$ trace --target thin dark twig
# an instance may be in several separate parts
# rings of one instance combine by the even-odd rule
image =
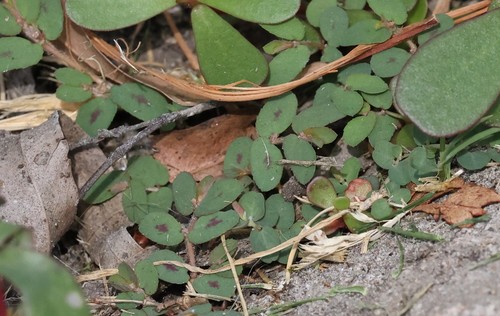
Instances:
[[[136,144],[141,140],[162,126],[169,123],[174,122],[180,119],[190,117],[216,107],[213,103],[201,103],[181,111],[165,113],[157,118],[129,127],[137,127],[134,129],[138,129],[138,125],[145,128],[129,139],[123,144],[117,148],[108,156],[106,160],[94,173],[80,189],[79,194],[79,200],[81,200],[84,196],[95,183],[99,177],[103,175],[107,169],[111,167],[118,159],[122,157]]]

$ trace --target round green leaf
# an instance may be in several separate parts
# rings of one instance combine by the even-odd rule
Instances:
[[[366,19],[358,22],[349,27],[345,32],[343,37],[340,43],[341,46],[351,46],[355,45],[364,44],[380,43],[385,41],[391,37],[391,31],[383,26],[382,22],[374,19]]]
[[[234,293],[236,286],[233,278],[228,278],[215,274],[209,275],[202,275],[195,279],[192,283],[194,288],[198,293],[205,294],[221,296],[226,297],[231,297]],[[230,314],[226,312],[219,315],[226,315]],[[213,312],[205,314],[206,315],[212,315]]]
[[[67,15],[77,24],[89,29],[96,30],[110,30],[122,28],[135,24],[148,19],[172,7],[176,4],[176,0],[87,0],[83,1],[77,0],[67,0],[65,7]]]
[[[129,160],[126,173],[134,180],[142,182],[146,187],[152,187],[158,185],[164,185],[168,182],[169,178],[169,173],[167,169],[157,160],[150,156],[134,156]]]
[[[12,14],[6,9],[4,4],[0,2],[0,34],[7,36],[12,36],[16,35],[20,33],[22,29],[20,25],[16,22],[16,20]]]
[[[200,216],[196,222],[193,228],[188,235],[189,240],[195,244],[199,244],[207,242],[214,238],[218,237],[225,233],[238,224],[240,218],[238,214],[233,210],[222,212],[218,212],[210,215]]]
[[[169,111],[169,104],[163,95],[143,85],[135,83],[126,83],[121,85],[116,85],[111,88],[111,100],[120,106],[124,110],[133,116],[144,121],[150,120],[159,116]]]
[[[183,241],[184,237],[181,231],[181,226],[175,218],[169,214],[162,212],[154,212],[148,214],[143,218],[139,224],[139,231],[145,236],[151,240],[162,245],[173,246],[177,245]]]
[[[277,163],[277,162],[283,158],[280,150],[267,139],[260,137],[253,142],[250,153],[251,169],[254,181],[261,191],[266,192],[275,188],[280,182],[283,170],[283,166]]]
[[[182,284],[186,283],[189,279],[189,274],[187,269],[182,267],[177,266],[172,264],[164,264],[160,265],[155,265],[158,274],[158,278],[163,281],[174,284]],[[151,262],[162,261],[176,261],[184,264],[184,260],[178,255],[172,251],[165,249],[155,251],[146,259]]]
[[[343,8],[347,10],[360,10],[364,8],[366,4],[366,0],[344,0],[343,3]]]
[[[377,220],[381,220],[388,219],[391,215],[394,212],[386,199],[378,199],[372,204],[370,212],[373,218]]]
[[[390,200],[396,203],[401,204],[408,203],[410,200],[412,195],[410,191],[408,189],[404,188],[398,188],[396,189],[391,191],[390,194]]]
[[[371,94],[375,94],[384,92],[388,90],[388,85],[379,77],[370,75],[362,74],[351,74],[346,81],[346,86],[353,90],[358,90],[367,93]]]
[[[334,86],[332,90],[331,95],[332,100],[336,105],[340,112],[344,114],[349,116],[353,116],[358,113],[361,109],[363,105],[363,99],[358,92],[349,90],[339,86]]]
[[[89,136],[94,137],[98,135],[99,129],[107,129],[113,120],[115,115],[117,111],[117,106],[111,100],[104,98],[94,98],[81,106],[78,111],[76,122]]]
[[[84,201],[90,204],[99,204],[110,199],[114,196],[120,192],[119,188],[121,184],[125,183],[128,179],[123,171],[114,170],[100,177],[84,196]]]
[[[299,138],[295,134],[291,134],[286,136],[283,142],[283,149],[285,157],[290,160],[316,161],[316,153],[312,146],[306,141]],[[316,168],[315,166],[305,166],[291,165],[291,169],[295,177],[299,183],[304,184],[308,183],[314,175]]]
[[[277,24],[261,24],[260,26],[270,33],[280,38],[288,40],[303,40],[305,33],[305,27],[303,23],[300,19],[295,17]]]
[[[15,69],[20,69],[28,67],[38,63],[41,59],[43,55],[43,50],[40,44],[33,44],[29,41],[23,38],[17,37],[4,37],[0,39],[0,72],[6,72]]]
[[[39,14],[37,22],[38,27],[44,32],[46,39],[50,40],[54,40],[58,38],[62,32],[63,28],[63,11],[60,0],[41,0],[40,14]]]
[[[0,274],[14,285],[16,289],[21,291],[23,299],[23,304],[22,309],[25,315],[41,315],[64,316],[68,315],[81,316],[86,316],[90,315],[89,309],[81,292],[80,286],[76,284],[72,275],[64,268],[44,255],[30,250],[26,250],[14,247],[3,247],[0,253]]]
[[[270,227],[262,227],[262,230],[253,229],[251,232],[249,237],[252,248],[254,252],[258,252],[267,250],[273,248],[281,243],[278,232],[274,229]],[[270,254],[261,258],[264,263],[270,263],[278,259],[279,255],[279,252],[275,252],[277,253]]]
[[[442,137],[456,134],[468,128],[480,119],[497,100],[499,93],[500,72],[496,66],[498,62],[496,56],[500,50],[500,32],[484,32],[485,29],[500,27],[500,10],[498,9],[471,20],[463,23],[450,30],[439,35],[420,47],[417,51],[409,60],[400,75],[395,90],[395,100],[400,111],[409,117],[415,125],[429,135]],[[443,61],[439,56],[448,56]]]
[[[337,6],[337,0],[312,0],[308,5],[306,11],[306,16],[308,21],[312,26],[319,27],[320,25],[320,19],[323,14],[328,8]]]
[[[198,216],[206,215],[214,213],[222,209],[233,202],[240,195],[244,188],[241,182],[235,179],[219,179],[214,182],[201,202],[198,207],[195,211],[194,214]]]
[[[150,260],[145,259],[138,262],[136,265],[134,270],[136,274],[139,281],[139,286],[144,290],[145,294],[150,295],[154,294],[157,291],[159,283],[158,274],[156,269]]]
[[[268,100],[260,111],[255,123],[256,129],[259,135],[267,138],[274,134],[278,135],[287,129],[290,125],[297,112],[298,102],[295,94],[290,92]]]
[[[269,64],[269,79],[267,84],[270,86],[287,82],[292,80],[303,70],[309,59],[310,52],[308,47],[303,45],[297,45],[299,46],[284,50],[274,57]]]
[[[250,150],[252,142],[251,138],[244,136],[246,137],[240,137],[234,140],[227,149],[226,154],[224,160],[224,164],[223,169],[225,177],[236,178],[242,176],[249,173],[250,154]],[[260,113],[262,113],[262,109]]]
[[[372,69],[375,74],[380,77],[392,77],[400,73],[401,69],[410,57],[410,53],[400,48],[394,47],[387,50],[381,52],[372,56],[370,63]]]
[[[91,98],[93,93],[85,88],[75,86],[63,85],[62,85],[57,88],[56,93],[57,98],[64,101],[69,102],[83,102]]]
[[[190,173],[186,172],[180,172],[177,176],[173,182],[172,185],[173,196],[176,209],[180,214],[187,216],[193,213],[195,207],[193,204],[193,200],[197,197],[196,187],[196,183],[194,179]]]
[[[345,32],[348,28],[349,22],[347,13],[341,8],[336,6],[330,6],[332,7],[327,7],[320,17],[320,21],[319,25],[322,36],[327,41],[329,46],[333,47],[337,47],[340,43],[340,39],[343,37]]]
[[[323,208],[327,208],[333,206],[335,198],[337,197],[337,195],[333,186],[333,185],[328,178],[322,176],[318,176],[313,179],[307,186],[307,196],[310,202],[315,205]]]
[[[294,16],[300,6],[300,0],[282,0],[278,1],[258,0],[247,1],[235,0],[198,0],[200,2],[236,17],[244,20],[256,23],[261,23],[274,24],[282,22]]]
[[[55,78],[61,83],[70,86],[75,86],[75,87],[92,84],[92,78],[88,75],[81,72],[72,68],[65,67],[57,69],[54,73]]]
[[[262,193],[253,191],[250,191],[243,194],[239,200],[239,204],[245,210],[243,217],[246,220],[253,221],[257,221],[264,217],[265,211],[265,201],[264,197]]]
[[[434,151],[429,151],[424,147],[417,147],[410,153],[409,157],[411,164],[411,166],[418,170],[419,177],[430,176],[437,173],[438,170]]]
[[[238,82],[245,80],[257,85],[263,82],[268,73],[268,66],[266,60],[257,48],[256,48],[234,28],[211,9],[204,5],[196,5],[191,14],[196,46],[201,70],[207,82],[211,84],[224,85]]]
[[[400,25],[406,22],[407,16],[407,10],[405,5],[402,0],[367,0],[369,5],[375,13],[384,19],[388,21],[393,21],[395,24]]]
[[[457,160],[460,165],[464,168],[468,170],[478,170],[484,168],[490,161],[490,155],[486,152],[479,151],[469,152],[465,151],[457,155]]]
[[[349,76],[353,74],[363,74],[370,75],[372,70],[370,64],[366,63],[356,63],[340,70],[337,76],[337,81],[345,85]]]
[[[346,144],[353,147],[356,146],[369,136],[376,124],[377,116],[374,112],[370,112],[365,116],[360,116],[353,119],[348,122],[344,129],[343,136],[344,140]]]

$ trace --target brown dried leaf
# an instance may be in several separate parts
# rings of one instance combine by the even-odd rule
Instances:
[[[192,173],[193,177],[198,181],[208,175],[217,177],[222,175],[224,157],[228,147],[233,140],[241,136],[249,136],[253,134],[256,129],[251,125],[255,118],[255,115],[223,115],[193,127],[182,130],[176,130],[168,134],[158,141],[155,146],[159,151],[153,156],[169,169],[171,182],[181,171],[186,171]]]
[[[420,205],[413,210],[420,211],[433,215],[437,220],[440,216],[450,225],[456,224],[468,219],[486,214],[486,211],[482,208],[490,204],[500,202],[500,194],[497,194],[494,190],[473,184],[463,182],[463,180],[458,181],[458,178],[455,182],[458,188],[459,182],[462,185],[459,190],[451,194],[445,201]],[[471,227],[473,224],[464,225],[461,227]]]

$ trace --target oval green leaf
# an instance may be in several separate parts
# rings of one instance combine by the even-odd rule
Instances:
[[[358,22],[349,27],[344,33],[344,35],[340,42],[340,46],[351,46],[355,45],[364,44],[380,43],[385,41],[391,37],[391,31],[383,26],[382,22],[374,19],[366,19]]]
[[[367,0],[369,5],[375,13],[387,21],[393,21],[395,24],[400,25],[406,22],[407,18],[407,10],[405,5],[402,0]]]
[[[4,37],[0,39],[0,72],[6,72],[15,69],[22,69],[37,64],[41,59],[43,55],[43,50],[40,44],[33,44],[29,41],[23,38],[17,37]]]
[[[300,6],[300,0],[282,0],[278,1],[258,0],[247,1],[235,0],[198,0],[200,2],[236,17],[244,20],[256,23],[261,23],[274,24],[282,22],[294,16]]]
[[[303,70],[309,59],[310,51],[308,47],[304,45],[299,45],[299,46],[287,49],[281,52],[272,59],[269,64],[269,79],[267,83],[270,86],[288,82],[292,80]]]
[[[374,112],[370,112],[365,116],[360,116],[353,119],[348,122],[344,129],[343,136],[344,140],[346,144],[353,147],[356,146],[369,136],[376,124],[377,116]]]
[[[500,28],[500,8],[479,17],[459,25],[423,44],[410,59],[399,76],[395,90],[395,100],[400,111],[406,115],[422,130],[429,135],[442,137],[456,134],[467,129],[480,119],[497,100],[499,93],[500,72],[497,67],[498,61],[496,57],[500,49],[500,32],[484,32],[485,29]],[[448,56],[443,61],[442,56]]]
[[[250,150],[252,142],[251,138],[244,136],[246,137],[240,137],[234,140],[227,149],[224,161],[223,171],[225,176],[231,178],[236,178],[247,174],[251,171],[249,169],[250,159]],[[259,114],[262,113],[263,109]]]
[[[295,94],[290,92],[268,100],[260,111],[257,117],[255,126],[259,135],[267,138],[274,134],[278,135],[287,129],[290,125],[297,112],[298,102]]]
[[[270,33],[280,38],[288,40],[303,40],[305,33],[305,26],[302,21],[295,17],[277,24],[261,24],[260,26]]]
[[[265,201],[264,197],[262,193],[253,191],[245,192],[238,201],[241,207],[243,208],[244,212],[243,218],[246,220],[252,221],[254,222],[259,220],[264,217],[265,211]]]
[[[310,202],[314,205],[324,208],[330,207],[334,205],[334,201],[337,196],[335,190],[331,181],[327,178],[322,176],[318,176],[313,179],[307,186],[307,196]]]
[[[54,40],[58,38],[62,32],[63,28],[63,19],[64,21],[63,11],[60,0],[41,0],[40,14],[39,14],[37,22],[38,27],[43,31],[46,39],[50,40]]]
[[[240,195],[244,188],[241,182],[235,179],[219,179],[214,182],[203,199],[200,203],[194,214],[198,216],[206,215],[214,213],[222,209],[233,202]]]
[[[190,173],[186,172],[180,172],[172,183],[172,188],[176,210],[181,214],[187,216],[193,213],[195,207],[193,201],[197,195],[196,187],[196,183],[194,179]]]
[[[0,2],[0,34],[7,36],[13,36],[19,34],[22,30],[20,25],[16,22],[16,20],[12,14],[6,9],[4,4]]]
[[[135,267],[134,270],[138,279],[139,283],[139,287],[142,288],[147,295],[152,295],[157,291],[159,283],[158,274],[156,269],[150,260],[145,259],[138,262]]]
[[[64,101],[69,102],[83,102],[91,98],[92,96],[92,92],[85,88],[77,86],[63,85],[62,85],[57,88],[56,93],[57,98]]]
[[[340,45],[340,41],[344,35],[347,30],[349,25],[349,21],[347,13],[341,8],[336,6],[327,7],[320,17],[320,21],[319,25],[321,33],[323,37],[328,43],[329,47],[336,47]]]
[[[302,132],[305,139],[315,145],[319,148],[323,147],[323,145],[332,143],[337,137],[339,135],[331,129],[327,127],[315,127],[306,129]]]
[[[181,231],[181,226],[179,222],[171,215],[163,212],[154,212],[148,214],[143,218],[139,224],[139,231],[145,236],[149,239],[157,243],[168,246],[173,246],[177,245],[183,241],[184,237]]]
[[[126,172],[133,180],[139,181],[143,183],[145,187],[152,187],[158,185],[164,185],[168,182],[169,178],[169,173],[167,169],[157,160],[150,156],[134,156],[129,160]]]
[[[291,135],[286,136],[283,142],[283,149],[286,159],[291,160],[310,161],[312,162],[316,160],[316,153],[312,146],[306,141],[301,139],[293,134],[289,134]],[[293,174],[299,183],[304,184],[308,183],[314,175],[316,168],[314,165],[308,166],[301,166],[292,164],[291,167]]]
[[[122,28],[135,24],[148,19],[172,7],[176,4],[176,0],[87,0],[83,1],[77,0],[67,0],[65,7],[67,15],[77,24],[86,28],[94,30],[110,30]]]
[[[192,229],[188,235],[189,240],[195,244],[199,244],[207,242],[214,238],[218,237],[225,233],[238,224],[240,217],[234,210],[230,210],[225,212],[219,212],[209,215],[199,217]]]
[[[334,86],[331,92],[331,96],[332,100],[336,105],[340,112],[348,116],[353,116],[358,113],[361,109],[363,105],[363,98],[358,92],[338,86]]]
[[[400,48],[394,47],[387,50],[381,52],[372,56],[370,63],[372,69],[375,75],[385,78],[386,77],[392,77],[399,74],[404,65],[410,57],[410,53]]]
[[[258,252],[267,250],[273,248],[281,243],[278,232],[274,229],[270,227],[262,227],[262,230],[253,229],[251,232],[249,237],[252,248],[254,252]],[[275,252],[277,253],[270,254],[261,258],[264,263],[270,263],[277,260],[279,256],[279,252]]]
[[[346,85],[351,89],[371,94],[375,94],[384,92],[388,90],[388,85],[380,77],[364,74],[351,74],[346,81]]]
[[[117,106],[113,102],[108,99],[104,98],[94,98],[80,107],[77,115],[76,122],[89,136],[94,137],[98,135],[99,129],[107,129],[113,120],[115,115],[117,111]]]
[[[323,14],[328,8],[337,6],[337,0],[312,0],[308,5],[306,11],[306,16],[308,21],[312,26],[319,27],[320,25],[320,19]]]
[[[75,87],[92,84],[92,79],[90,76],[72,68],[65,67],[57,69],[54,73],[54,77],[61,83],[70,86],[75,86]]]
[[[255,140],[252,145],[250,154],[251,168],[253,179],[261,191],[266,192],[275,188],[280,182],[283,170],[283,166],[277,163],[277,162],[283,158],[280,150],[267,139],[260,137]]]
[[[158,274],[158,278],[163,281],[174,284],[182,284],[186,283],[189,279],[189,274],[187,269],[182,267],[177,266],[172,264],[164,264],[160,265],[155,265]],[[153,252],[147,259],[152,262],[161,261],[176,261],[184,264],[184,260],[178,255],[172,251],[165,249],[162,250],[158,250]]]
[[[204,5],[196,5],[191,14],[192,20],[192,25],[195,37],[196,48],[198,55],[201,70],[207,82],[211,84],[224,85],[239,82],[244,80],[257,85],[263,82],[268,73],[268,65],[266,60],[259,50],[255,47],[234,28],[211,9]]]
[[[16,0],[15,5],[17,9],[21,15],[27,21],[31,23],[34,23],[37,19],[40,13],[41,4],[41,0]]]
[[[200,276],[193,281],[193,286],[196,291],[197,292],[202,294],[215,295],[226,297],[231,297],[234,293],[236,287],[235,282],[233,278],[227,278],[216,274],[210,275],[204,275]],[[216,312],[210,312],[203,315],[212,315]],[[219,315],[229,315],[228,311],[223,314]]]
[[[144,121],[150,120],[159,116],[169,111],[169,104],[165,98],[159,93],[143,85],[135,83],[125,83],[125,84],[113,86],[111,89],[111,100],[120,106],[124,110],[133,116]]]

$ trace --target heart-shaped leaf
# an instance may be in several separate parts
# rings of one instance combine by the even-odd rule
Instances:
[[[259,135],[263,137],[269,137],[274,134],[278,135],[288,128],[296,114],[298,103],[296,96],[290,92],[268,100],[260,111],[256,121],[256,129]]]
[[[471,20],[463,23],[450,30],[439,35],[420,47],[410,59],[399,76],[394,93],[396,102],[400,111],[406,115],[421,129],[426,133],[433,136],[450,136],[467,129],[480,119],[497,100],[499,93],[500,71],[498,71],[496,56],[500,50],[500,32],[484,32],[484,30],[500,25],[500,10],[498,9]],[[439,56],[447,56],[446,60],[440,60]]]
[[[240,218],[238,214],[234,210],[230,210],[225,212],[219,212],[209,215],[199,217],[194,226],[192,230],[188,235],[189,240],[195,244],[200,244],[208,241],[212,239],[220,236],[228,231],[235,226],[239,222]]]
[[[294,16],[300,6],[300,0],[282,0],[278,1],[258,0],[247,1],[235,0],[198,0],[200,2],[236,17],[248,21],[256,23],[263,23],[274,24],[282,22]]]
[[[194,214],[198,216],[206,215],[214,213],[222,209],[233,202],[241,193],[243,190],[243,186],[241,182],[235,179],[220,179],[215,181],[208,191],[196,210],[195,210]]]
[[[139,230],[143,235],[147,237],[151,240],[160,244],[169,246],[173,246],[177,245],[183,241],[184,237],[181,231],[181,226],[179,222],[172,216],[164,212],[153,212],[148,214],[143,218],[139,224]]]
[[[283,170],[283,166],[277,163],[283,158],[280,150],[267,139],[260,137],[255,140],[252,145],[250,154],[251,168],[253,179],[261,191],[266,192],[271,190],[277,186],[280,182]]]
[[[17,37],[2,37],[0,40],[0,72],[6,72],[15,69],[20,69],[28,67],[38,63],[41,59],[43,55],[43,50],[40,44],[33,44],[29,41],[23,38]]]
[[[77,0],[67,0],[65,7],[67,15],[77,24],[89,29],[96,30],[110,30],[122,28],[135,24],[148,19],[172,7],[176,4],[176,0],[87,0],[83,1]]]
[[[201,70],[207,82],[211,84],[224,85],[238,82],[245,80],[257,85],[263,82],[268,73],[268,66],[264,57],[257,48],[256,48],[234,28],[211,9],[204,5],[198,5],[193,8],[191,15],[192,19],[192,25],[195,36],[195,41]],[[240,5],[240,0],[236,2]]]
[[[117,106],[111,100],[104,98],[98,97],[100,98],[95,98],[87,102],[80,107],[77,115],[76,122],[89,136],[94,137],[98,135],[99,129],[107,129],[112,122],[117,111]]]

